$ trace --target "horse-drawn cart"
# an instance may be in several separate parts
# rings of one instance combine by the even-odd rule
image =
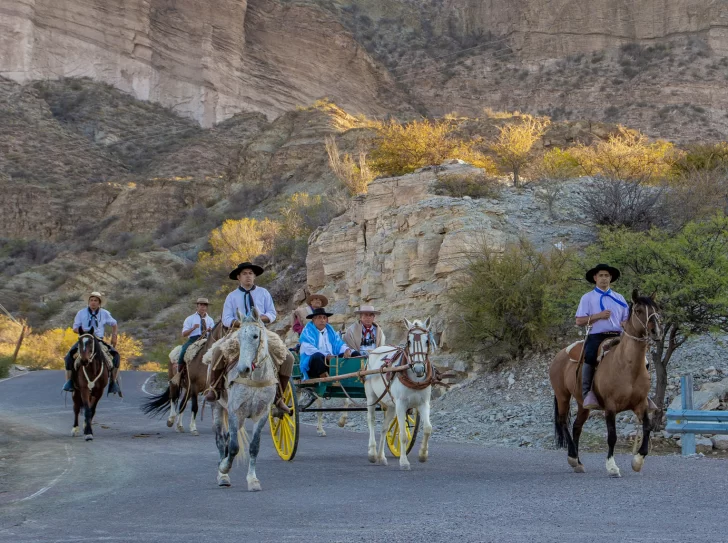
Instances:
[[[294,353],[295,361],[292,377],[283,396],[285,402],[292,411],[292,415],[283,415],[279,418],[269,413],[269,423],[275,448],[282,459],[288,461],[293,460],[297,451],[299,435],[299,414],[309,412],[367,412],[367,402],[362,375],[366,368],[367,357],[345,358],[334,358],[329,363],[329,378],[302,380],[298,354]],[[415,443],[420,421],[419,414],[415,410],[408,412],[406,433],[408,440],[406,452],[409,453]],[[387,444],[392,455],[398,458],[400,454],[399,426],[396,416],[387,429]],[[354,406],[340,407],[312,407],[318,398],[327,399],[344,399]],[[309,391],[300,397],[299,394],[303,391]]]

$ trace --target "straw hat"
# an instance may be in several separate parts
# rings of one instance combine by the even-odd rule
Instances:
[[[97,291],[92,291],[88,297],[88,300],[90,300],[90,298],[95,297],[99,299],[100,304],[103,303],[103,297],[101,293]]]
[[[196,304],[202,304],[209,305],[209,301],[207,298],[203,297],[199,297],[196,301]]]
[[[378,315],[382,312],[373,307],[372,305],[361,305],[359,309],[354,311],[355,314],[368,313],[373,313],[374,315]]]
[[[321,300],[322,307],[324,307],[328,305],[328,301],[327,297],[321,294],[312,294],[308,296],[307,300],[306,300],[309,305],[311,304],[312,300],[317,299]]]

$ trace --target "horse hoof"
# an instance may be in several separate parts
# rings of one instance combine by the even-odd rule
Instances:
[[[225,474],[219,473],[217,477],[217,482],[218,486],[223,487],[229,487],[231,486],[231,482],[229,476]]]
[[[262,489],[260,482],[258,479],[253,479],[255,480],[248,481],[248,491],[250,492],[261,491]]]
[[[326,437],[326,432],[323,430],[318,430],[317,433],[319,437]]]
[[[581,464],[578,465],[573,467],[573,471],[576,473],[584,473],[586,472],[585,467]]]
[[[377,462],[378,465],[387,466],[388,464],[386,457],[382,456],[384,457],[379,458],[379,459]]]
[[[424,463],[427,462],[428,458],[428,455],[418,455],[418,460],[420,463]]]
[[[337,422],[337,424],[340,428],[344,428],[346,424],[346,421],[341,419]]]
[[[183,426],[179,425],[176,427],[176,431],[179,433],[184,433],[185,431]]]
[[[174,424],[174,420],[172,419],[168,419],[166,425],[167,423],[167,427],[171,428]]]
[[[643,466],[645,457],[639,454],[637,454],[633,456],[632,462],[631,464],[633,471],[638,472],[640,472]]]
[[[568,464],[573,468],[576,468],[579,464],[578,458],[567,457]]]
[[[79,427],[73,427],[72,430],[71,436],[73,437],[77,437],[81,434],[80,433]]]
[[[197,430],[193,430],[192,432],[191,430],[191,435],[194,436],[199,436],[199,432]]]
[[[613,457],[606,460],[606,468],[610,477],[617,478],[621,477],[620,471]]]
[[[372,463],[377,463],[377,458],[375,454],[369,454],[368,457],[369,462]]]
[[[84,437],[86,442],[87,441],[92,441],[93,439],[93,435],[91,434],[87,434]]]
[[[411,469],[411,465],[409,464],[400,464],[400,470],[405,471],[410,471]]]

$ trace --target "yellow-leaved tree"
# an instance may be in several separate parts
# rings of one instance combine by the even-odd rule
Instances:
[[[551,120],[545,117],[541,118],[525,114],[518,117],[518,122],[511,122],[499,127],[499,134],[496,140],[490,147],[497,155],[502,165],[512,173],[514,186],[520,186],[520,173],[522,169],[531,159],[531,153],[534,145],[543,135]]]
[[[222,270],[235,268],[240,262],[248,261],[261,254],[268,253],[273,247],[276,235],[280,227],[278,223],[267,218],[261,221],[250,218],[244,218],[237,220],[231,219],[227,220],[218,228],[213,230],[210,235],[209,242],[212,248],[211,252],[200,252],[197,266],[207,274],[214,274]]]

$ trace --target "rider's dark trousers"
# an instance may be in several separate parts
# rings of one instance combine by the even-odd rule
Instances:
[[[604,332],[606,333],[589,334],[586,339],[584,347],[585,351],[584,362],[592,366],[596,366],[598,364],[597,360],[599,345],[606,339],[619,336],[619,332]]]
[[[189,346],[196,342],[201,336],[199,334],[194,336],[190,336],[187,341],[183,344],[178,360],[178,366],[184,363],[184,357]]]

